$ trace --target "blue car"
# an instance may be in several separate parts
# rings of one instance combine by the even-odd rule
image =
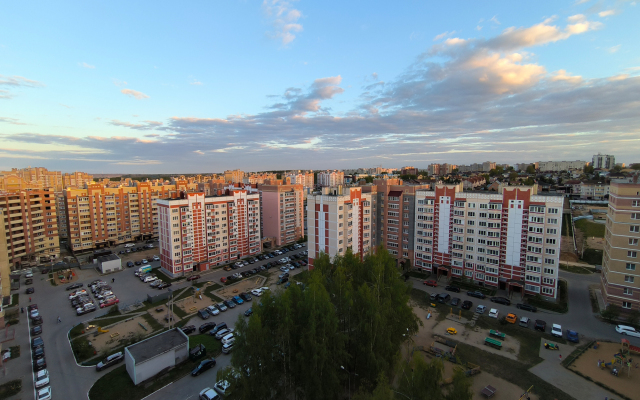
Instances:
[[[567,340],[571,342],[578,343],[579,341],[579,336],[578,332],[571,330],[566,330],[566,332]]]
[[[244,301],[238,296],[234,296],[233,299],[234,302],[239,305],[242,304],[243,304]]]

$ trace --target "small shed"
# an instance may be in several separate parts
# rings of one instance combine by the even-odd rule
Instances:
[[[121,260],[117,255],[113,254],[110,254],[101,256],[97,257],[97,262],[101,271],[103,274],[111,272],[118,271],[122,269]]]
[[[173,367],[188,359],[189,355],[189,337],[178,328],[174,328],[149,338],[125,348],[125,355],[126,369],[135,385],[137,385],[153,377],[165,369]]]

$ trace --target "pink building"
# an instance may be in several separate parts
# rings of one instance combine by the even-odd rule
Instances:
[[[268,238],[273,237],[278,247],[301,239],[304,235],[304,206],[303,185],[282,184],[280,180],[276,184],[260,185],[259,188],[261,198],[262,216],[262,238]]]

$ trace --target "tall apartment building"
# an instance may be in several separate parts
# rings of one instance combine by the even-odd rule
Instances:
[[[596,169],[611,169],[616,165],[615,160],[615,156],[611,155],[603,155],[599,153],[597,155],[593,155],[592,160],[592,166]]]
[[[56,259],[60,255],[56,213],[56,198],[53,190],[24,190],[22,191],[0,192],[0,206],[3,210],[4,217],[3,221],[6,241],[2,244],[7,248],[9,263],[12,269],[18,269],[39,262],[45,262]]]
[[[537,195],[537,186],[500,186],[497,194],[482,192],[464,192],[460,185],[436,185],[435,190],[420,190],[416,192],[416,219],[415,266],[426,271],[460,278],[464,277],[485,285],[533,295],[538,294],[556,299],[557,292],[563,196]]]
[[[242,183],[245,175],[245,172],[237,169],[235,170],[228,170],[224,171],[224,178],[227,183]]]
[[[496,163],[494,162],[487,161],[482,163],[475,163],[468,165],[458,165],[457,168],[459,172],[488,172],[492,169],[496,169]]]
[[[411,166],[401,167],[401,175],[418,175],[419,170],[418,169],[418,168]]]
[[[291,173],[284,176],[291,179],[291,184],[301,185],[305,187],[313,188],[315,183],[314,174],[313,172],[302,172],[298,171],[297,173]]]
[[[258,187],[260,195],[261,209],[261,233],[263,238],[274,237],[277,246],[281,246],[285,244],[294,242],[304,237],[304,198],[303,185],[281,184],[282,180],[277,184],[261,185]]]
[[[57,217],[58,233],[60,239],[68,239],[68,228],[67,224],[68,222],[66,208],[65,197],[64,192],[55,192],[56,200]]]
[[[59,171],[49,171],[48,169],[41,167],[29,167],[20,169],[14,168],[10,171],[0,171],[0,175],[7,177],[11,176],[20,178],[22,181],[22,187],[4,188],[0,187],[1,190],[6,190],[15,189],[19,190],[26,189],[38,189],[51,188],[55,191],[60,191],[63,187],[63,182],[62,173]]]
[[[344,172],[335,170],[331,171],[325,171],[318,173],[317,179],[320,186],[327,187],[332,187],[342,185],[344,184]]]
[[[372,213],[376,226],[374,245],[383,244],[388,251],[398,259],[407,259],[413,263],[414,257],[414,248],[416,191],[429,189],[429,185],[407,185],[400,179],[376,179],[373,183],[376,187],[377,204],[372,209]],[[368,191],[364,186],[363,191]]]
[[[552,172],[574,170],[578,169],[582,170],[587,162],[578,160],[579,161],[542,161],[538,162],[538,167],[541,172],[551,171]]]
[[[6,245],[5,220],[4,209],[0,208],[0,329],[5,327],[4,315],[5,313],[5,305],[4,298],[10,296],[10,263]]]
[[[638,176],[636,175],[633,183],[611,183],[607,217],[601,281],[602,293],[606,303],[621,306],[625,311],[640,310],[640,245],[640,185],[637,181]]]
[[[83,188],[88,185],[93,183],[93,176],[89,174],[82,172],[75,172],[71,173],[63,173],[63,180],[64,188]]]
[[[247,175],[242,179],[241,183],[249,185],[261,184],[265,184],[266,181],[272,181],[277,179],[277,175],[272,173],[263,173],[261,174],[255,174]]]
[[[371,223],[373,211],[370,193],[363,193],[360,187],[354,187],[346,188],[342,186],[336,187],[323,187],[322,191],[307,196],[308,249],[309,267],[313,268],[314,261],[321,252],[327,254],[332,258],[337,255],[344,255],[349,248],[355,253],[363,257],[371,248]]]
[[[180,276],[187,272],[207,270],[213,266],[229,262],[250,255],[255,255],[261,252],[260,222],[260,198],[259,193],[232,187],[220,195],[206,196],[202,193],[184,193],[178,198],[159,200],[158,205],[161,268],[171,277]]]

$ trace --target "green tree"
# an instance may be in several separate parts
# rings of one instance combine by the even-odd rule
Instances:
[[[452,174],[457,174],[459,173],[459,169],[457,168],[453,169],[452,170]]]
[[[471,400],[473,397],[473,393],[471,390],[471,379],[467,377],[463,370],[459,369],[455,369],[454,371],[452,383],[448,388],[448,390],[445,396],[445,400]]]
[[[635,163],[630,165],[631,169],[636,170],[640,170],[640,163]]]
[[[518,173],[516,172],[510,172],[509,176],[509,180],[510,182],[514,182],[518,177]]]
[[[562,184],[563,180],[560,176],[557,181],[557,184],[560,185]]]
[[[620,165],[616,165],[611,169],[615,172],[619,172],[622,171],[622,167]]]
[[[534,164],[529,164],[531,165],[527,166],[526,171],[527,174],[535,174],[536,172],[536,170]]]
[[[614,304],[609,304],[604,311],[601,312],[601,315],[604,319],[610,323],[613,323],[613,321],[617,320],[620,314],[620,307]]]
[[[422,400],[439,400],[444,399],[444,397],[441,385],[444,368],[442,359],[438,358],[434,358],[431,362],[427,363],[421,354],[415,352],[409,363],[401,362],[399,366],[401,371],[398,380],[398,391],[411,399]]]
[[[585,165],[583,168],[583,172],[586,174],[593,174],[594,172],[594,167],[591,165]]]
[[[531,186],[535,184],[535,182],[533,178],[529,177],[525,180],[524,184],[528,186]]]
[[[638,325],[640,321],[640,311],[636,309],[634,309],[627,315],[627,319],[630,325],[634,326],[638,326]]]

